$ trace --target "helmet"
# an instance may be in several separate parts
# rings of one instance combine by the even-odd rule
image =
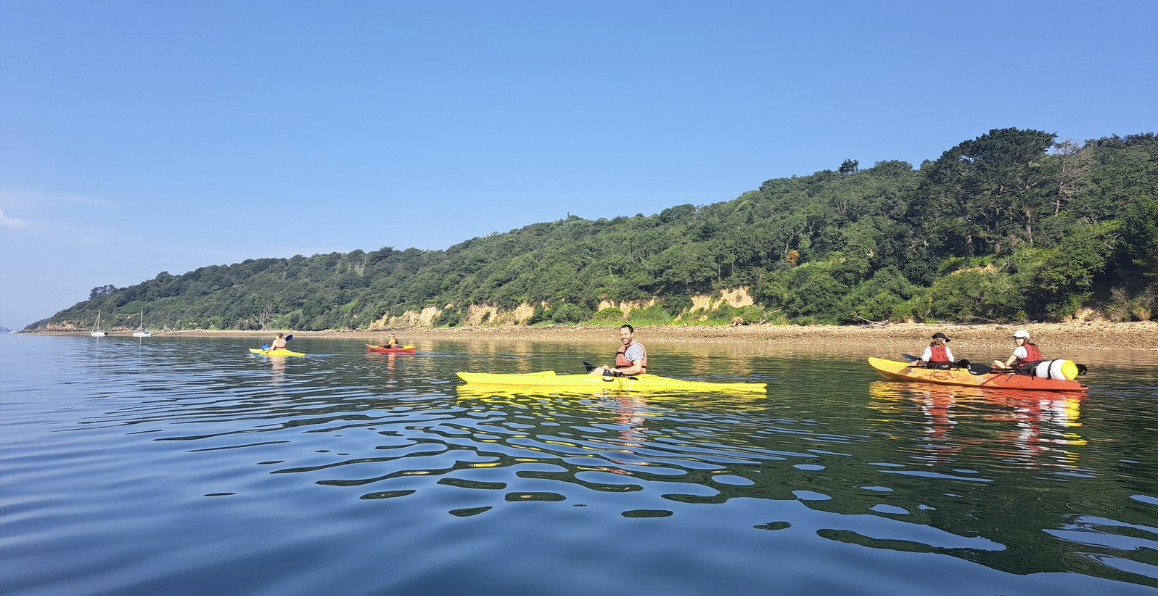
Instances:
[[[944,333],[940,332],[933,334],[932,339],[938,339],[938,338],[942,339],[947,343],[951,341]]]
[[[1023,329],[1021,330],[1017,330],[1013,335],[1014,338],[1030,339],[1030,335],[1028,331]]]

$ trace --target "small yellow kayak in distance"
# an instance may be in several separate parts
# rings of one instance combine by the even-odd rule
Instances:
[[[594,389],[642,390],[653,389],[708,391],[766,391],[766,383],[724,383],[680,380],[647,374],[626,377],[579,374],[556,375],[555,371],[542,371],[533,373],[515,374],[504,374],[461,372],[455,373],[466,383],[474,385],[490,385],[587,388]]]
[[[249,352],[253,354],[258,354],[268,356],[305,356],[305,353],[291,351],[287,349],[258,349],[250,348]]]

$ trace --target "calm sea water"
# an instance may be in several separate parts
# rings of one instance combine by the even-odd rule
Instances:
[[[247,354],[263,340],[0,336],[0,593],[14,595],[353,594],[863,594],[1114,595],[1158,594],[1158,361],[1091,365],[1089,396],[934,387],[881,381],[860,356],[799,352],[772,346],[649,345],[655,372],[685,379],[767,381],[767,395],[662,393],[540,394],[465,390],[454,371],[581,371],[581,359],[604,361],[617,343],[567,345],[512,342],[419,341],[417,355],[367,355],[359,340],[294,340],[304,358],[272,359]]]

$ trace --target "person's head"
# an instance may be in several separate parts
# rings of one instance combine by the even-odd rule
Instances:
[[[1030,338],[1030,334],[1026,330],[1022,329],[1023,330],[1017,330],[1012,336],[1019,345],[1024,342],[1028,342]]]
[[[934,344],[939,345],[943,343],[947,343],[951,341],[945,334],[941,332],[936,332],[932,337]]]
[[[634,333],[634,329],[630,324],[625,324],[620,327],[619,332],[619,336],[621,341],[624,345],[628,345],[633,341]]]
[[[278,338],[281,338],[285,335],[281,332],[280,331],[277,335]]]

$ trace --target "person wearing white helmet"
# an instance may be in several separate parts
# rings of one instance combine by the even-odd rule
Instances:
[[[1030,334],[1025,329],[1019,329],[1012,335],[1017,345],[1010,357],[1004,362],[997,360],[993,361],[992,367],[995,371],[1000,370],[1014,372],[1020,372],[1029,371],[1043,360],[1041,353],[1035,344],[1030,341]]]

